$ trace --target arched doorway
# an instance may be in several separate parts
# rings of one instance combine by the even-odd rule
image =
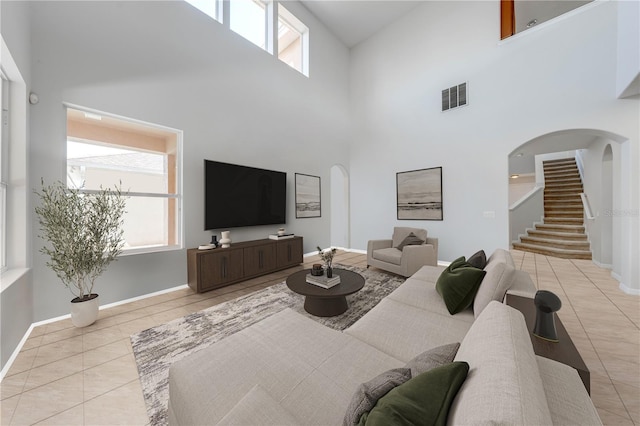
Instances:
[[[600,266],[610,268],[612,276],[621,283],[621,288],[628,293],[638,291],[627,283],[633,282],[634,272],[633,259],[628,248],[633,247],[631,239],[632,217],[616,216],[616,212],[632,211],[631,183],[631,156],[628,154],[631,148],[631,140],[621,135],[597,129],[567,129],[544,134],[529,140],[512,151],[509,155],[509,174],[517,174],[518,170],[514,168],[528,158],[528,164],[536,164],[536,184],[541,181],[537,176],[539,157],[556,156],[566,158],[567,154],[575,157],[581,172],[586,198],[589,202],[595,217],[587,218],[584,222],[592,249],[594,262]],[[513,209],[510,209],[509,227],[521,222]]]
[[[331,212],[330,216],[331,222],[330,228],[331,242],[331,246],[345,248],[350,248],[349,233],[349,180],[347,171],[342,165],[335,165],[331,167],[330,179],[331,191]]]

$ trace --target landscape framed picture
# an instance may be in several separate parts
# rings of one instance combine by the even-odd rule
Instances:
[[[296,214],[296,218],[308,218],[321,217],[321,188],[320,177],[303,174],[295,173],[295,192]]]
[[[397,220],[443,220],[442,185],[442,167],[430,168],[396,173],[397,193]]]

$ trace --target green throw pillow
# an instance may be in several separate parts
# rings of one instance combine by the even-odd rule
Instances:
[[[386,426],[390,425],[399,426],[405,425],[409,426],[426,425],[446,425],[449,409],[456,395],[468,375],[469,365],[465,362],[454,362],[443,366],[438,367],[417,376],[390,391],[384,397],[380,398],[374,408],[369,412],[362,415],[359,425],[374,426]]]
[[[486,273],[485,271],[474,267],[464,261],[464,256],[453,261],[441,274],[436,283],[436,289],[443,299],[449,312],[453,315],[462,311],[470,306],[473,302],[479,287]]]

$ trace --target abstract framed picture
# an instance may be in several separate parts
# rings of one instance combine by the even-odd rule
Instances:
[[[442,167],[431,168],[404,172],[399,172],[396,175],[397,191],[397,220],[443,220],[442,185]]]
[[[295,192],[296,214],[296,218],[308,218],[321,217],[321,188],[320,177],[303,174],[295,173]]]

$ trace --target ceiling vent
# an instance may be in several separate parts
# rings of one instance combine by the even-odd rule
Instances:
[[[446,111],[458,107],[467,105],[467,82],[442,90],[442,111]]]

